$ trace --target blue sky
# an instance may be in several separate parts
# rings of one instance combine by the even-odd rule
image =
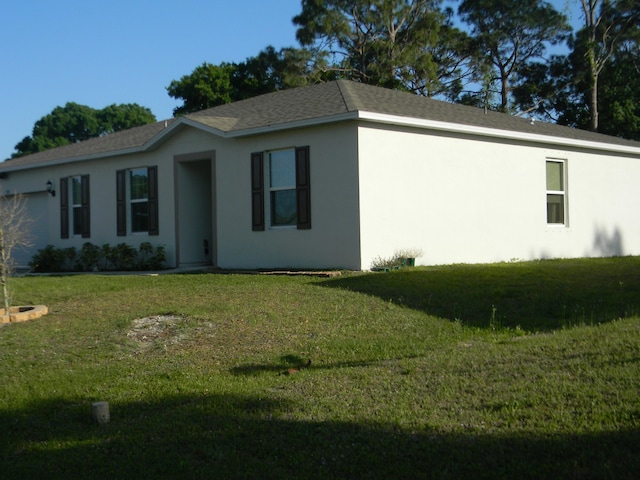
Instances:
[[[10,157],[16,143],[31,134],[34,123],[55,108],[71,101],[100,109],[110,104],[135,103],[151,109],[158,120],[171,118],[173,109],[180,103],[167,95],[166,87],[173,80],[188,74],[204,62],[242,61],[271,44],[277,48],[297,45],[292,19],[300,10],[300,0],[1,0],[0,5],[0,108],[2,112],[2,127],[0,131],[0,160]]]
[[[15,144],[31,133],[34,123],[57,107],[72,101],[99,109],[111,104],[136,103],[150,109],[159,120],[171,118],[173,109],[180,103],[168,96],[166,89],[170,82],[192,72],[194,68],[203,63],[239,62],[257,54],[269,44],[278,49],[288,46],[297,46],[292,18],[301,11],[301,0],[2,0],[0,4],[0,107],[2,114],[2,127],[0,131],[0,160],[11,157]],[[566,7],[568,0],[552,0],[560,10]]]

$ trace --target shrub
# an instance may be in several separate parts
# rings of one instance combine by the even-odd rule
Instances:
[[[101,246],[101,260],[102,270],[111,270],[115,268],[114,266],[115,254],[113,247],[108,243]]]
[[[150,259],[149,264],[149,268],[152,270],[157,270],[162,269],[166,260],[166,251],[164,245],[158,245],[154,253]]]
[[[85,242],[82,247],[78,259],[79,264],[78,267],[83,271],[92,271],[97,269],[100,258],[100,248],[94,245],[89,242]]]
[[[412,258],[414,259],[422,256],[423,254],[422,250],[418,248],[406,248],[404,249],[400,249],[395,251],[395,257],[400,258]]]
[[[371,269],[375,271],[395,269],[408,266],[415,266],[415,258],[422,256],[422,250],[415,248],[410,248],[408,249],[402,249],[396,250],[393,256],[388,258],[378,256],[372,260]]]
[[[36,253],[29,264],[36,272],[46,272],[112,270],[124,271],[129,270],[159,270],[163,268],[166,260],[166,252],[164,246],[160,245],[154,248],[150,242],[143,242],[138,249],[124,243],[113,246],[105,244],[100,247],[89,242],[85,242],[82,246],[79,253],[72,247],[61,249],[50,244]]]
[[[155,249],[150,242],[144,242],[140,244],[138,255],[138,270],[156,270],[161,269],[166,259],[166,255],[165,248],[161,245],[157,246]]]
[[[393,256],[388,258],[377,256],[372,261],[371,270],[377,271],[384,270],[389,270],[395,268],[399,268],[400,266],[397,257]]]
[[[64,249],[58,249],[52,245],[47,245],[45,248],[41,249],[34,255],[28,265],[36,272],[61,272],[65,263],[66,258]]]
[[[117,271],[133,270],[136,256],[136,249],[124,243],[121,243],[115,246],[112,246],[108,244],[104,244],[101,249],[103,260],[104,269],[109,270],[119,270]]]

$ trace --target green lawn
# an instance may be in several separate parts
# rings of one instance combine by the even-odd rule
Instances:
[[[42,319],[0,327],[0,478],[506,478],[640,478],[640,257],[534,262],[471,266],[424,267],[381,273],[347,273],[335,278],[253,275],[206,275],[26,277],[13,279],[14,304],[46,304],[51,312]],[[111,423],[97,426],[90,413],[94,401],[110,402]],[[309,360],[312,365],[288,375]]]

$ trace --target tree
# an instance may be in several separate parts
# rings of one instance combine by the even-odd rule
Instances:
[[[589,111],[589,129],[593,131],[599,131],[599,102],[598,98],[600,75],[607,64],[615,54],[617,49],[629,35],[637,34],[640,17],[640,7],[636,0],[581,0],[582,9],[584,16],[584,27],[578,34],[579,42],[584,50],[585,68],[585,78],[588,88],[587,98]]]
[[[14,253],[17,248],[28,248],[31,244],[31,239],[30,228],[32,221],[28,216],[26,212],[26,198],[17,194],[10,197],[10,198],[0,194],[0,284],[2,288],[2,297],[5,313],[8,314],[11,303],[11,298],[8,286],[9,280],[14,271]]]
[[[328,78],[321,73],[319,66],[312,63],[312,55],[309,50],[286,47],[277,52],[273,47],[269,46],[254,57],[250,57],[244,62],[239,64],[232,78],[232,84],[236,91],[237,99],[243,99],[275,91],[301,86]]]
[[[173,80],[167,88],[169,96],[183,101],[183,105],[174,109],[174,117],[228,103],[233,102],[231,81],[232,73],[236,67],[232,64],[224,63],[213,65],[206,62],[195,68],[191,74],[183,76],[180,80]]]
[[[311,61],[311,52],[303,49],[286,48],[276,51],[271,45],[255,56],[247,58],[243,63],[223,63],[216,65],[205,63],[195,68],[191,74],[183,76],[180,80],[173,80],[167,88],[168,94],[172,97],[183,101],[182,105],[174,109],[174,116],[186,114],[259,95],[297,86],[316,81],[322,77],[322,73],[316,70]]]
[[[33,128],[31,136],[26,137],[15,146],[16,152],[12,156],[13,158],[49,149],[82,141],[122,130],[155,122],[156,118],[149,109],[133,104],[111,105],[101,110],[97,110],[90,107],[72,102],[68,102],[64,107],[56,107],[50,114],[46,115],[36,122]]]
[[[634,55],[630,52],[621,52],[608,64],[604,67],[600,75],[598,99],[599,103],[598,112],[598,131],[602,133],[640,141],[640,71],[638,64],[634,64]],[[635,56],[635,63],[639,60]]]
[[[302,13],[293,18],[293,23],[299,26],[296,36],[301,45],[309,48],[317,55],[332,58],[332,63],[328,68],[340,77],[374,85],[430,95],[442,93],[447,83],[453,85],[456,81],[449,78],[457,75],[458,55],[451,55],[462,35],[450,22],[451,11],[441,11],[442,0],[302,0]]]
[[[476,49],[476,81],[482,86],[481,91],[476,94],[481,96],[485,106],[490,106],[490,98],[495,91],[499,94],[498,110],[507,113],[511,112],[513,104],[512,92],[520,76],[532,61],[542,59],[548,44],[556,44],[566,39],[570,31],[565,17],[544,0],[463,0],[458,11],[462,20],[470,25]]]
[[[156,122],[156,118],[150,109],[141,106],[137,104],[112,104],[100,110],[96,111],[96,118],[99,126],[98,131],[98,136],[101,136]]]
[[[615,2],[582,2],[585,24],[592,26],[581,29],[570,43],[570,52],[552,78],[558,79],[563,78],[566,86],[549,104],[557,113],[557,123],[631,139],[640,139],[640,4],[631,0],[619,0]]]
[[[593,106],[590,101],[593,97],[592,82],[589,78],[589,64],[582,45],[578,45],[568,57],[565,70],[573,80],[568,89],[556,97],[553,107],[560,113],[558,123],[578,128],[593,130],[594,126],[593,108],[597,108],[597,128],[598,132],[630,139],[640,140],[640,61],[638,42],[630,39],[621,45],[603,66],[598,74],[597,85],[597,105]]]

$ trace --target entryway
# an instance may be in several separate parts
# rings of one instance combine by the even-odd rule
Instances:
[[[199,265],[217,265],[217,257],[215,231],[214,205],[215,199],[215,167],[214,152],[203,154],[185,155],[176,157],[176,223],[177,259],[179,267]]]

